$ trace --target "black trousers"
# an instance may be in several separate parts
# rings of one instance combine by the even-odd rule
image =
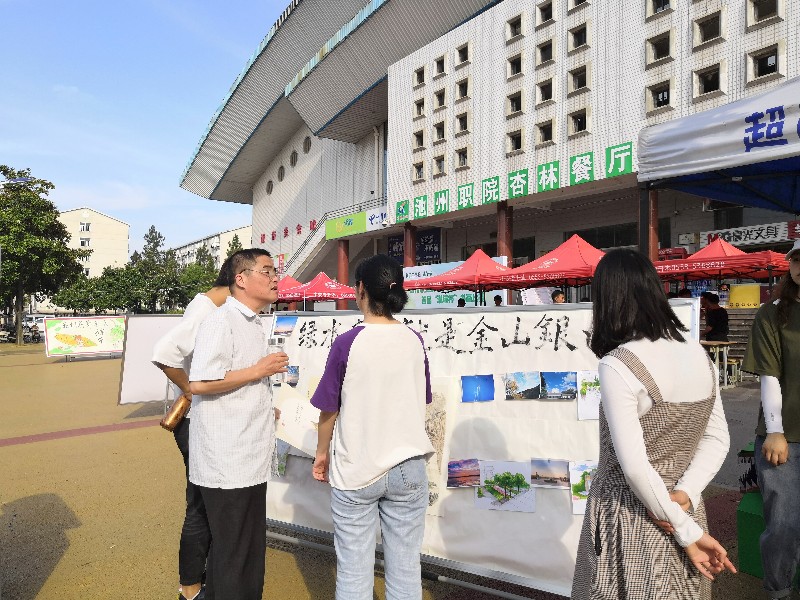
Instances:
[[[200,489],[189,481],[188,473],[189,469],[189,435],[190,419],[184,418],[175,429],[173,433],[178,447],[182,455],[186,470],[186,510],[181,534],[179,550],[179,577],[181,585],[192,585],[202,582],[206,569],[206,563],[211,542],[211,533],[202,496]]]
[[[250,487],[230,489],[199,487],[203,496],[213,539],[213,543],[209,557],[206,582],[206,600],[261,600],[264,583],[266,548],[266,492],[267,482]]]

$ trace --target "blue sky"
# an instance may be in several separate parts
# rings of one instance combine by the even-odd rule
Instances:
[[[144,234],[152,224],[165,236],[168,248],[226,229],[251,223],[251,206],[206,200],[177,187],[181,174],[211,118],[238,74],[290,0],[264,1],[191,2],[183,0],[24,0],[0,0],[0,14],[3,22],[0,49],[4,64],[0,72],[0,164],[32,169],[32,173],[57,185],[49,196],[61,211],[86,205],[130,224],[130,252],[141,248]]]

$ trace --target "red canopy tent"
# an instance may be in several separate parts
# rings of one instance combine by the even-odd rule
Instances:
[[[658,261],[654,264],[661,278],[666,281],[682,281],[702,279],[745,278],[762,279],[788,272],[788,264],[783,255],[770,251],[747,253],[718,237],[707,246],[685,259],[666,261]]]
[[[333,280],[322,271],[308,283],[289,288],[283,291],[281,298],[282,301],[316,301],[339,300],[355,300],[355,293],[353,288],[339,283]]]
[[[288,289],[303,285],[302,283],[290,276],[282,276],[279,280],[278,287],[278,300],[282,302],[287,301],[284,296],[284,292]]]
[[[512,269],[498,263],[478,248],[469,258],[460,265],[444,273],[435,276],[417,279],[405,280],[404,287],[408,290],[434,290],[438,291],[461,290],[484,291],[491,289],[499,289],[505,286],[486,286],[488,276],[512,271]]]
[[[514,289],[520,289],[553,285],[566,285],[575,286],[589,283],[594,274],[597,264],[604,255],[602,251],[591,245],[576,234],[552,251],[533,261],[504,273],[500,273],[487,277],[490,286]]]

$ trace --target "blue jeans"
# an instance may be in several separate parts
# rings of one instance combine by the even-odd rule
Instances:
[[[424,533],[425,513],[428,502],[428,487],[425,458],[413,457],[395,466],[374,483],[360,490],[346,490],[332,489],[331,503],[334,527],[334,538],[337,560],[336,600],[372,600],[373,594],[376,533],[379,518],[384,552],[386,600],[418,600],[422,599],[420,552]]]
[[[761,449],[766,438],[758,436],[755,443],[755,457],[759,485],[763,499],[763,509],[766,528],[760,539],[761,556],[764,573],[763,586],[772,598],[782,598],[790,595],[792,585],[800,559],[800,518],[798,518],[798,500],[800,496],[800,443],[789,443],[789,457],[787,462],[775,467],[762,456]]]

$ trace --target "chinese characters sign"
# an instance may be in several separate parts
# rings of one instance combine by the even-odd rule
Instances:
[[[704,247],[718,237],[736,246],[781,242],[789,240],[789,224],[786,222],[751,226],[730,229],[701,232],[700,237],[700,246]]]
[[[85,355],[122,352],[125,333],[125,316],[99,316],[90,317],[46,318],[44,323],[46,352],[46,356],[66,356]]]

